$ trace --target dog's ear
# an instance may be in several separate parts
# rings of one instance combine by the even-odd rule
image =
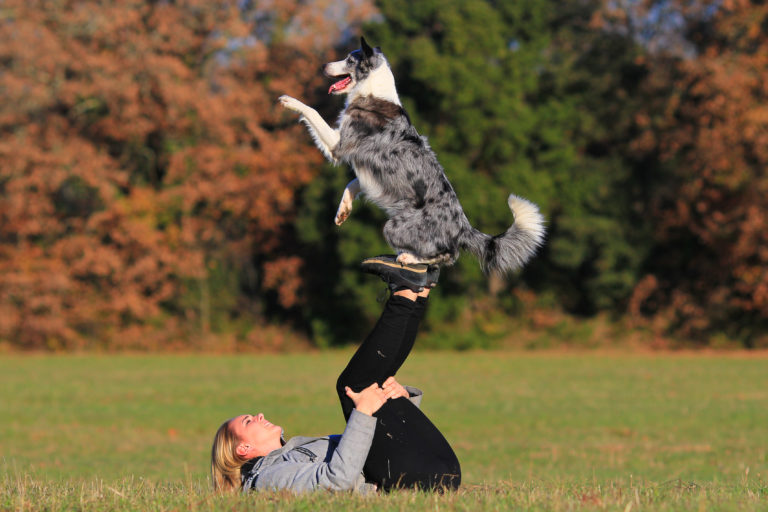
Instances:
[[[373,48],[370,47],[365,40],[364,37],[361,37],[361,48],[363,52],[365,59],[368,60],[373,56],[374,52]]]

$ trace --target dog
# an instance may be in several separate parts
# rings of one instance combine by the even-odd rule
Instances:
[[[353,168],[356,176],[345,188],[334,221],[339,226],[349,217],[355,198],[362,192],[367,198],[386,212],[389,218],[383,229],[385,240],[397,252],[397,261],[401,264],[451,265],[458,259],[460,249],[466,249],[478,258],[485,273],[506,274],[523,266],[534,254],[543,241],[545,233],[544,219],[535,203],[514,195],[508,196],[508,205],[514,216],[514,223],[506,232],[493,236],[481,232],[471,226],[452,187],[427,140],[416,131],[398,97],[394,78],[387,60],[379,47],[373,48],[361,37],[361,48],[352,52],[343,60],[326,64],[322,69],[325,75],[336,80],[329,88],[329,94],[346,95],[346,103],[338,120],[338,128],[331,128],[315,110],[294,98],[284,95],[278,99],[283,108],[299,113],[318,149],[334,164],[345,162]]]

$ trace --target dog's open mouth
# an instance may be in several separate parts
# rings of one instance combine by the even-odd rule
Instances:
[[[351,75],[345,75],[342,79],[332,84],[328,90],[328,94],[342,91],[349,86],[352,81]]]

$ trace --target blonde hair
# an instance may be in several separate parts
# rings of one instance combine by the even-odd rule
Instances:
[[[233,491],[241,486],[241,468],[247,459],[243,458],[236,453],[236,449],[241,440],[229,429],[229,419],[220,426],[215,435],[213,442],[211,454],[211,473],[214,490],[219,491]]]

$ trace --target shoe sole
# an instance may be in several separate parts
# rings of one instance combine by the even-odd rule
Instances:
[[[376,275],[386,282],[390,285],[400,286],[404,286],[418,293],[427,285],[427,273],[428,269],[427,265],[403,265],[394,261],[390,258],[375,257],[364,260],[361,264],[361,269],[365,272]]]
[[[414,264],[404,265],[399,263],[381,259],[375,258],[370,258],[362,261],[361,265],[371,264],[375,264],[382,265],[400,270],[404,270],[420,274],[427,273],[429,267],[425,264]]]

